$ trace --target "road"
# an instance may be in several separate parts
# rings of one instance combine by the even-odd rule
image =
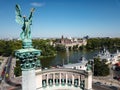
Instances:
[[[92,84],[93,90],[114,90],[109,88],[110,87],[100,85]]]
[[[120,87],[120,81],[118,81],[112,78],[116,75],[114,73],[116,72],[111,69],[112,65],[109,65],[110,73],[110,75],[103,77],[93,77],[93,81],[96,82],[100,82],[105,85],[118,87],[119,90]],[[119,73],[120,75],[120,72]]]
[[[10,69],[11,69],[11,65],[13,64],[11,62],[12,62],[12,56],[8,57],[7,62],[6,62],[6,65],[4,66],[3,73],[2,73],[2,78],[3,80],[2,81],[2,84],[1,87],[4,86],[7,84],[12,87],[11,88],[14,88],[15,90],[19,90],[19,88],[21,88],[21,84],[17,84],[16,82],[12,82],[12,80],[10,79],[11,76],[10,76],[10,72],[11,70]],[[5,90],[8,90],[10,87],[9,87],[6,89]],[[4,89],[3,90],[4,90]]]

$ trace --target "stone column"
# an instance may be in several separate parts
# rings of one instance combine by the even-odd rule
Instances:
[[[59,81],[61,85],[61,73],[58,75],[60,75],[59,77]]]
[[[29,19],[25,20],[25,17],[22,18],[23,22],[24,22],[22,27],[25,27],[21,29],[23,29],[23,30],[20,34],[20,37],[22,41],[22,48],[18,50],[15,51],[15,55],[17,59],[18,57],[21,63],[20,64],[22,72],[22,90],[36,90],[36,83],[35,70],[36,68],[41,66],[40,64],[40,60],[38,60],[39,55],[40,57],[41,51],[41,50],[34,49],[32,45],[32,40],[31,35],[30,31],[31,33],[31,28],[29,27],[33,24],[28,22],[32,20],[32,14],[33,16],[34,7],[30,13]],[[20,6],[18,5],[15,6],[16,10],[16,14],[19,18],[16,18],[17,22],[22,16],[21,17],[19,16],[20,14]],[[27,31],[27,32],[25,31],[24,33],[24,30],[28,30]],[[19,24],[21,23],[19,22],[18,22]],[[28,28],[26,26],[27,24]]]
[[[91,71],[87,71],[88,75],[88,76],[85,77],[85,90],[92,90],[92,72]]]
[[[78,79],[78,85],[80,86],[81,77],[80,79],[81,76],[79,76]]]
[[[66,85],[68,82],[68,76],[66,72]]]
[[[46,85],[48,85],[48,74],[46,74]]]
[[[53,73],[53,85],[55,85],[55,73]]]
[[[72,85],[74,85],[74,74],[72,74]]]
[[[24,71],[23,69],[22,74],[22,90],[36,90],[36,85],[35,81],[36,83],[35,74],[35,69],[30,70]]]

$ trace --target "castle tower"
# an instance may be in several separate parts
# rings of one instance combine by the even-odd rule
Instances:
[[[64,36],[62,34],[61,40],[61,44],[64,44]]]

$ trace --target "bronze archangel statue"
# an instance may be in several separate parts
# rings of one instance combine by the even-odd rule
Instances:
[[[21,10],[19,5],[16,5],[15,9],[16,7],[16,21],[18,24],[23,25],[22,27],[22,31],[20,35],[21,39],[23,40],[27,39],[31,39],[31,30],[30,26],[32,25],[32,16],[35,9],[33,8],[32,8],[28,19],[26,16],[22,16],[21,14]]]

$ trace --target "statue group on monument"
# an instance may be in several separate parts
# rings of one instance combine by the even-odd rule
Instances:
[[[33,13],[35,9],[33,7],[31,10],[30,14],[28,18],[26,16],[22,16],[21,14],[21,10],[19,5],[17,5],[15,6],[16,18],[16,22],[21,25],[22,25],[22,32],[20,33],[20,37],[22,41],[22,49],[20,49],[15,52],[15,56],[21,61],[21,66],[22,70],[27,69],[40,67],[40,60],[37,58],[40,56],[40,52],[42,51],[33,48],[32,44],[31,31],[31,27],[30,27],[32,24],[32,19]]]
[[[19,5],[16,5],[16,22],[21,25],[24,25],[22,27],[22,31],[20,35],[20,37],[22,40],[27,39],[31,39],[31,30],[30,26],[32,25],[32,16],[35,9],[36,8],[32,8],[30,14],[28,18],[26,16],[22,16],[21,14],[21,10]]]

